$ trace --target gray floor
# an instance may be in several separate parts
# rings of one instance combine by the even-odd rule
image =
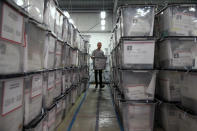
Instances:
[[[120,127],[119,127],[115,112],[112,104],[112,100],[110,94],[109,87],[105,87],[102,91],[99,91],[99,89],[94,89],[94,87],[95,86],[91,85],[87,93],[86,99],[81,107],[76,119],[72,127],[71,131],[120,131]],[[66,120],[61,124],[59,129],[57,130],[60,131],[67,131],[68,126],[70,122],[77,107],[78,106],[74,106],[70,113],[70,114]],[[83,98],[79,98],[81,99],[77,101],[80,101]],[[79,102],[76,104],[77,105],[79,105]]]

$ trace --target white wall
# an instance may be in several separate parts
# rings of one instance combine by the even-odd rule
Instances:
[[[82,34],[83,35],[89,35],[90,53],[97,48],[97,43],[100,42],[102,43],[102,49],[105,53],[105,48],[108,48],[110,41],[111,33],[110,33],[112,29],[112,13],[108,12],[106,14],[106,28],[103,32],[101,29],[101,25],[100,23],[101,19],[100,16],[100,12],[95,12],[91,13],[87,12],[83,12],[79,13],[71,13],[71,18],[73,19],[74,23],[79,30]]]
[[[110,32],[112,29],[112,13],[106,13],[106,23],[105,27],[106,27],[105,31],[102,31],[101,28],[101,23],[100,12],[95,12],[93,13],[73,13],[72,12],[71,17],[73,20],[75,25],[76,25],[80,32],[86,32],[84,33],[93,32]]]

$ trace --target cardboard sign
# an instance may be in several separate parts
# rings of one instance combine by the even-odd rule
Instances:
[[[23,81],[24,83],[23,79],[11,79],[13,80],[9,80],[4,82],[3,93],[2,110],[2,114],[3,116],[13,111],[21,106],[22,106],[23,100]]]
[[[124,49],[123,49],[124,51],[123,56],[124,54],[123,62],[124,60],[124,64],[153,64],[154,58],[155,42],[153,41],[125,41],[124,44]]]
[[[24,27],[23,29],[24,17],[22,15],[10,7],[6,4],[3,4],[2,18],[1,33],[1,37],[8,40],[18,43],[22,43],[23,37],[23,33]]]

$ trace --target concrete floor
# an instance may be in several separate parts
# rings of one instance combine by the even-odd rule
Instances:
[[[100,91],[99,90],[94,88],[95,86],[93,85],[92,84],[87,92],[85,99],[79,111],[76,116],[76,118],[72,125],[71,122],[72,122],[74,117],[73,117],[76,113],[76,111],[80,104],[84,96],[84,94],[80,97],[67,115],[66,119],[64,120],[58,128],[57,131],[121,131],[118,122],[112,103],[111,95],[110,92],[109,87],[106,87]],[[158,128],[153,131],[162,131],[164,130]]]
[[[99,89],[94,89],[94,87],[92,84],[87,92],[87,95],[85,100],[82,105],[70,130],[68,130],[68,128],[72,120],[76,110],[79,105],[81,100],[82,100],[83,94],[82,97],[78,99],[77,103],[75,105],[71,110],[67,116],[67,117],[62,123],[58,129],[58,131],[120,131],[120,129],[116,116],[113,105],[112,106],[112,101],[110,92],[109,87],[105,87],[102,91],[99,91]]]

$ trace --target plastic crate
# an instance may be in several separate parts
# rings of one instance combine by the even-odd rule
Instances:
[[[55,90],[55,72],[53,71],[49,72],[47,72],[43,73],[43,102],[44,108],[48,108],[53,104],[53,100],[55,95],[54,96]]]
[[[43,97],[42,90],[43,82],[43,78],[41,74],[32,74],[34,75],[30,75],[25,78],[25,85],[24,108],[24,125],[27,126],[30,122],[41,114],[42,108],[42,95]]]
[[[0,39],[0,74],[23,73],[24,69],[23,65],[24,61],[24,51],[25,47],[24,36],[24,16],[19,13],[19,12],[9,5],[1,1],[0,3],[0,7],[1,11],[0,10],[1,22],[0,26],[1,26],[0,32],[1,30]]]
[[[52,32],[56,32],[54,31],[55,27],[55,21],[56,17],[56,13],[55,9],[56,11],[56,6],[54,0],[51,0],[47,1],[45,5],[44,18],[44,24],[47,25],[48,30]]]
[[[54,94],[54,98],[55,98],[61,95],[62,85],[62,70],[57,70],[55,73],[55,85]]]
[[[55,68],[59,68],[62,67],[62,63],[63,49],[63,42],[62,42],[58,40],[57,39],[56,44],[55,55],[56,53],[55,58]]]
[[[196,131],[197,127],[197,116],[186,112],[180,109],[179,110],[179,122],[178,120],[179,124],[179,131]]]
[[[121,33],[121,37],[138,36],[153,36],[153,32],[155,11],[155,7],[152,5],[126,5],[128,6],[123,6],[119,8],[120,16],[120,20],[119,18],[120,25],[118,29]],[[120,39],[119,37],[118,39]]]
[[[36,0],[25,0],[28,2],[26,2],[27,4],[25,10],[29,13],[30,17],[31,17],[40,23],[43,23],[44,7],[44,0],[40,0],[34,1]]]
[[[158,83],[157,93],[158,91],[157,95],[163,100],[170,102],[180,102],[181,100],[181,93],[182,81],[181,77],[184,73],[183,72],[171,71],[160,71],[158,77],[158,81],[159,85]]]
[[[74,48],[78,48],[79,46],[80,38],[79,40],[80,36],[80,31],[79,33],[78,29],[74,29],[73,36],[73,43],[72,47]]]
[[[63,23],[63,40],[64,42],[68,42],[68,32],[69,26],[69,22],[67,18],[64,18]]]
[[[46,114],[42,114],[44,115],[41,115],[35,119],[28,125],[25,127],[24,126],[24,131],[45,131],[43,127],[44,123],[45,125],[44,121],[46,118]],[[45,130],[47,128],[46,126]]]
[[[63,33],[63,19],[64,15],[58,10],[60,9],[56,9],[56,13],[55,24],[55,32],[58,38],[62,39]]]
[[[179,131],[179,115],[178,110],[176,106],[177,105],[166,103],[161,103],[163,104],[159,105],[159,115],[158,113],[159,117],[158,115],[159,119],[160,117],[159,122],[161,127],[166,131]]]
[[[55,51],[56,39],[53,35],[49,34],[47,34],[45,40],[45,50],[46,54],[44,58],[44,65],[45,69],[53,69],[55,66],[55,55],[56,57]]]
[[[63,113],[64,110],[63,105],[64,99],[59,99],[61,100],[56,101],[56,119],[55,123],[56,127],[58,127],[62,121],[63,115],[64,111]]]
[[[56,127],[55,123],[56,121],[56,104],[52,105],[47,111],[47,116],[46,120],[47,118],[47,123],[48,131],[55,131]]]
[[[184,75],[182,75],[182,81],[181,85],[182,83],[181,92],[181,102],[184,107],[188,108],[196,113],[197,113],[197,94],[196,96],[197,88],[196,89],[197,80],[196,82],[197,77],[197,73],[184,73]]]
[[[154,67],[155,42],[154,40],[140,41],[134,41],[126,40],[122,40],[119,46],[117,53],[114,54],[119,55],[114,57],[117,58],[118,64],[122,69],[153,69]]]
[[[159,43],[159,55],[160,67],[166,69],[197,69],[196,59],[197,57],[196,50],[197,52],[197,47],[196,42],[192,39],[167,39]]]
[[[106,66],[107,57],[94,57],[94,70],[103,70],[107,67]]]
[[[45,39],[46,31],[39,27],[35,24],[30,21],[29,20],[26,24],[25,28],[26,30],[26,35],[27,49],[26,58],[27,58],[25,63],[26,65],[26,69],[25,71],[29,72],[33,71],[37,71],[43,69],[44,67],[44,56],[46,55],[44,51],[45,45]]]
[[[154,121],[155,107],[155,103],[141,103],[125,102],[126,103],[122,103],[122,108],[124,131],[153,131],[154,125]]]
[[[65,67],[70,67],[71,65],[71,50],[70,46],[66,45],[65,46],[65,56],[64,54],[65,59],[64,57]]]
[[[78,50],[71,49],[71,53],[70,51],[71,55],[70,53],[71,61],[71,66],[78,67],[79,65],[79,54]]]
[[[22,131],[23,123],[23,112],[24,108],[23,104],[24,88],[24,78],[22,77],[17,77],[19,78],[1,79],[0,82],[0,96],[1,94],[0,101],[0,106],[1,104],[0,113],[1,111],[0,120],[0,129],[3,131]],[[9,124],[10,122],[11,124],[11,125]]]
[[[120,87],[125,97],[125,99],[130,100],[154,100],[155,94],[156,76],[157,71],[140,71],[124,70],[120,70]]]
[[[162,36],[196,36],[197,34],[197,26],[195,21],[197,20],[197,16],[196,15],[197,11],[196,4],[177,4],[175,5],[169,5],[168,8],[161,13],[159,18],[160,22],[160,27],[158,27],[162,30],[160,31]]]

